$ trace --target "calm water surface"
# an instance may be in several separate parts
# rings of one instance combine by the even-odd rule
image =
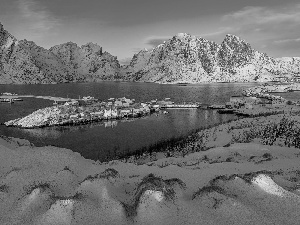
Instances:
[[[24,138],[38,146],[51,145],[68,148],[78,152],[86,158],[102,160],[116,151],[133,151],[139,148],[150,145],[162,140],[186,134],[196,129],[227,121],[235,118],[234,115],[219,114],[214,110],[188,109],[170,109],[168,114],[153,115],[133,120],[96,123],[79,126],[56,127],[32,129],[7,128],[3,125],[0,126],[0,135]],[[149,101],[153,99],[162,99],[168,97],[177,103],[188,102],[199,102],[207,104],[221,104],[229,101],[230,95],[239,95],[243,89],[258,85],[257,83],[230,83],[202,84],[182,86],[174,85],[164,85],[148,83],[106,82],[99,83],[89,83],[42,85],[0,85],[0,92],[11,92],[19,94],[48,95],[52,96],[76,98],[89,95],[104,100],[114,96],[114,98],[121,97],[134,98],[137,102],[144,101]],[[25,116],[40,108],[51,106],[53,102],[46,100],[31,98],[24,98],[24,102],[15,102],[14,104],[0,103],[0,123],[13,119]]]

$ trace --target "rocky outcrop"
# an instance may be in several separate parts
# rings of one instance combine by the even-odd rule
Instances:
[[[58,117],[61,112],[61,108],[54,106],[50,107],[47,107],[43,109],[40,109],[32,113],[25,117],[12,120],[9,121],[4,124],[7,126],[15,126],[23,128],[29,128],[40,127],[49,126],[53,125],[58,124]]]
[[[132,60],[127,70],[127,74],[131,80],[138,81],[146,81],[164,83],[173,83],[186,82],[190,83],[211,82],[240,82],[263,81],[270,81],[284,78],[288,80],[297,79],[297,75],[299,74],[300,58],[286,58],[276,59],[268,56],[253,49],[250,44],[234,35],[228,34],[220,45],[214,42],[201,38],[197,38],[188,34],[180,33],[162,44],[150,50],[143,50],[133,56]]]
[[[88,81],[111,80],[119,79],[118,75],[120,66],[117,58],[106,52],[102,52],[102,48],[96,44],[90,43],[79,47],[74,43],[68,43],[55,46],[48,50],[38,46],[34,42],[25,40],[19,41],[5,30],[0,23],[0,83],[26,83],[30,84],[39,83],[52,83],[73,82]]]

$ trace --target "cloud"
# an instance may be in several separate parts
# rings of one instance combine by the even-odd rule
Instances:
[[[217,31],[209,33],[205,33],[198,35],[196,35],[196,37],[211,38],[211,37],[220,36],[224,36],[229,33],[235,33],[235,28],[231,27],[220,27]]]
[[[168,40],[173,37],[171,36],[153,36],[146,38],[147,39],[143,42],[146,44],[152,46],[150,47],[155,47],[161,44],[163,44],[163,42]]]
[[[269,45],[275,49],[277,49],[283,54],[281,55],[288,56],[300,56],[300,38],[295,38],[291,39],[287,39],[275,40],[269,44]]]
[[[131,57],[127,57],[127,58],[120,59],[119,62],[121,65],[129,65],[132,59]]]
[[[287,23],[291,25],[298,25],[300,21],[300,3],[295,5],[283,6],[275,8],[263,7],[251,7],[247,6],[240,10],[226,15],[221,18],[225,21],[231,21],[243,25],[253,25],[260,26],[271,25],[275,25],[280,26],[280,24]]]
[[[136,48],[132,48],[133,53],[137,53],[141,51],[142,49],[143,51],[143,48],[135,47]]]
[[[294,56],[297,55],[296,48],[298,52],[300,32],[300,3],[295,4],[284,4],[280,6],[272,7],[257,7],[249,6],[223,16],[221,19],[221,23],[225,26],[229,26],[235,29],[232,33],[245,38],[255,48],[263,48],[263,50],[272,56],[279,57],[283,53],[286,55],[290,54]]]
[[[291,39],[277,40],[273,42],[276,44],[282,44],[291,43],[295,43],[300,42],[300,38],[295,38],[297,39]]]
[[[37,39],[49,34],[50,31],[54,28],[60,25],[60,21],[54,16],[52,14],[48,9],[39,2],[35,0],[19,0],[15,3],[17,3],[17,8],[19,12],[18,17],[20,24],[26,28],[27,32],[31,33],[30,37],[36,39]]]

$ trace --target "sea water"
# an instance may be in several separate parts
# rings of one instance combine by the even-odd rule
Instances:
[[[22,138],[25,138],[37,146],[53,145],[60,147],[68,148],[79,153],[86,158],[97,160],[102,160],[119,152],[132,151],[170,138],[184,135],[189,133],[194,130],[216,124],[228,121],[236,118],[236,116],[231,114],[218,114],[216,110],[188,109],[168,109],[169,114],[153,114],[149,116],[131,120],[99,122],[85,125],[75,126],[52,127],[32,129],[20,129],[20,128],[0,126],[0,135]],[[105,100],[112,97],[114,98],[123,97],[134,99],[138,102],[146,102],[155,99],[160,100],[165,98],[169,98],[176,103],[193,102],[199,102],[205,104],[223,104],[228,101],[232,95],[240,95],[242,90],[246,88],[258,85],[257,83],[225,83],[203,84],[189,84],[185,86],[162,84],[146,83],[124,82],[101,82],[97,83],[75,83],[53,84],[19,85],[0,85],[0,92],[8,92],[27,95],[43,95],[61,97],[77,98],[85,96],[93,96],[98,99]],[[14,104],[0,103],[0,124],[10,120],[25,116],[38,109],[53,105],[53,101],[33,98],[24,98],[22,102],[15,102]]]

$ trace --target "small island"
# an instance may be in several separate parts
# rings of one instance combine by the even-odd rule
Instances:
[[[163,100],[152,100],[148,102],[135,102],[135,99],[129,99],[125,97],[119,98],[110,98],[105,101],[100,100],[90,96],[83,97],[82,99],[76,99],[62,98],[43,96],[36,96],[34,97],[54,100],[54,106],[44,108],[36,111],[25,117],[11,120],[4,123],[6,126],[10,126],[24,128],[32,128],[54,126],[76,125],[109,120],[123,120],[125,119],[142,117],[154,113],[161,113],[165,114],[169,112],[162,109],[171,108],[183,109],[186,108],[198,108],[202,105],[198,103],[192,103],[176,104],[169,99],[171,98],[166,98]],[[30,98],[35,96],[26,96]]]

